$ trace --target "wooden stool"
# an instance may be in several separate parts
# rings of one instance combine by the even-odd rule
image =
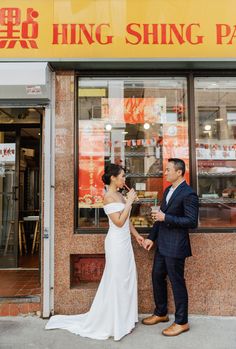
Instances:
[[[39,247],[40,240],[39,227],[39,221],[36,221],[34,233],[32,248],[31,254],[35,253],[33,252],[35,251],[33,250],[38,251]]]
[[[11,249],[14,250],[15,240],[15,231],[14,227],[15,221],[10,221],[9,223],[7,236],[6,241],[5,247],[3,255],[6,255],[9,248],[13,248]]]
[[[27,251],[26,240],[24,226],[24,221],[19,221],[19,228],[18,232],[19,236],[19,246],[20,256],[22,256],[22,243],[25,251],[25,254],[27,254]]]

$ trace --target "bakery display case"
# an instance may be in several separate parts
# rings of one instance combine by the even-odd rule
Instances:
[[[224,226],[236,224],[236,159],[234,160],[199,160],[198,163],[199,168],[198,175],[199,200],[200,202],[200,221],[203,226],[211,226],[213,225]]]
[[[129,138],[126,143],[127,144],[125,154],[126,181],[129,187],[136,190],[139,200],[134,203],[131,214],[131,221],[135,227],[147,228],[152,226],[153,224],[150,213],[151,211],[150,207],[161,201],[163,181],[162,153],[162,137],[160,133],[160,125],[154,125],[152,132],[146,135],[146,140],[143,139],[130,145]],[[146,142],[147,139],[151,141]]]
[[[108,221],[103,209],[103,198],[106,189],[101,179],[106,165],[112,163],[121,165],[126,170],[126,182],[129,188],[134,188],[137,193],[139,200],[133,204],[130,217],[133,224],[143,231],[153,225],[151,218],[151,206],[159,204],[164,190],[168,184],[163,177],[163,170],[169,157],[176,157],[181,153],[186,160],[187,170],[189,174],[188,151],[188,129],[187,106],[187,79],[182,77],[142,78],[97,78],[79,78],[78,109],[78,180],[77,184],[78,206],[76,225],[80,231],[92,232],[92,229],[103,232],[108,226]],[[123,195],[127,194],[124,188]]]
[[[125,150],[125,159],[126,181],[129,188],[133,188],[136,190],[139,200],[133,204],[133,207],[131,213],[131,221],[136,227],[147,228],[153,225],[151,218],[151,206],[160,202],[162,194],[163,180],[162,157],[161,141],[161,137],[156,137],[152,145],[143,146],[143,145],[138,146],[126,147]],[[91,226],[91,220],[96,228],[103,228],[108,226],[108,221],[105,214],[104,214],[102,201],[95,202],[92,195],[87,194],[79,201],[80,215],[80,223],[84,228]],[[111,161],[111,154],[107,153],[106,162]],[[115,157],[120,159],[120,152],[115,151]],[[124,187],[121,194],[126,195],[127,191]]]
[[[213,77],[211,78],[197,78],[195,81],[196,105],[196,148],[197,170],[197,182],[200,205],[199,226],[208,228],[217,227],[224,227],[229,228],[235,227],[236,221],[236,108],[235,104],[236,88],[236,83],[235,78],[227,78]]]

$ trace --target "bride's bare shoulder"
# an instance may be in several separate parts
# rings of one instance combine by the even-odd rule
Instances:
[[[104,200],[103,201],[104,205],[111,203],[114,203],[115,201],[114,197],[110,196],[112,195],[107,194],[104,196]]]

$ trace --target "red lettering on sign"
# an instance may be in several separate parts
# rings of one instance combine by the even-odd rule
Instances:
[[[136,41],[130,41],[126,36],[126,43],[134,45],[136,45],[140,43],[142,38],[141,34],[132,27],[136,27],[135,26],[139,28],[140,28],[140,24],[136,23],[132,23],[128,24],[126,29],[128,34],[129,34],[137,39]]]
[[[27,8],[25,20],[22,21],[21,12],[20,8],[0,8],[0,49],[6,48],[9,49],[13,49],[18,41],[23,49],[31,48],[36,49],[38,48],[35,38],[36,40],[38,37],[38,24],[35,20],[40,14],[32,8]]]
[[[52,44],[56,45],[63,44],[67,45],[72,44],[82,45],[86,43],[90,45],[97,43],[103,45],[112,44],[113,35],[107,35],[105,31],[110,28],[110,25],[106,23],[102,23],[98,25],[94,24],[53,24],[53,39]]]
[[[129,23],[126,28],[127,35],[126,38],[126,43],[131,45],[146,44],[146,45],[153,44],[165,45],[182,44],[188,43],[192,45],[203,44],[203,36],[194,34],[192,29],[199,29],[200,25],[197,23],[192,23],[188,25],[184,24],[149,24]]]
[[[230,25],[226,24],[216,24],[216,43],[220,45],[223,44],[232,45],[234,39],[236,39],[236,25],[230,27]]]

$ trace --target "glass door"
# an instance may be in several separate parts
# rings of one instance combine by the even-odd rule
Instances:
[[[18,184],[17,153],[17,144],[19,137],[15,131],[9,131],[0,128],[0,268],[13,268],[17,267],[18,255]]]

